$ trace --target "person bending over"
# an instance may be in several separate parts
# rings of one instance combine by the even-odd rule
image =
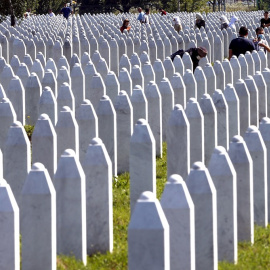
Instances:
[[[193,63],[193,72],[194,72],[196,68],[199,64],[199,60],[204,57],[206,57],[206,56],[208,52],[206,48],[204,47],[200,47],[196,48],[191,48],[185,51],[181,49],[174,53],[170,56],[171,60],[173,61],[176,55],[178,55],[182,58],[185,52],[187,52],[190,56]]]

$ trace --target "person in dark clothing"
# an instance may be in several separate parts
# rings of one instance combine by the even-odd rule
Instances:
[[[199,28],[200,29],[202,27],[206,28],[205,27],[205,21],[203,19],[202,15],[200,13],[196,13],[196,15],[195,28]]]
[[[193,72],[194,72],[199,63],[199,60],[207,55],[208,52],[206,48],[204,47],[199,47],[197,48],[191,48],[185,51],[181,49],[174,53],[170,56],[171,60],[173,61],[176,55],[178,55],[182,58],[185,52],[187,52],[190,56],[193,63]]]
[[[244,54],[248,51],[253,52],[251,51],[255,50],[255,46],[253,42],[247,38],[248,34],[248,30],[246,27],[242,26],[239,30],[239,37],[232,40],[229,46],[229,61],[234,54],[237,58],[240,54]]]
[[[264,27],[262,28],[270,26],[270,20],[269,16],[268,11],[265,11],[264,14],[264,18],[261,19],[261,27]]]
[[[67,4],[65,4],[64,8],[62,8],[60,12],[64,14],[63,15],[67,20],[71,12],[71,10],[68,6],[67,8]]]

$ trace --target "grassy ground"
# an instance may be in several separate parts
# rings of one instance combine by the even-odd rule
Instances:
[[[113,212],[114,246],[113,253],[101,254],[97,254],[88,258],[88,263],[86,267],[80,262],[76,261],[75,257],[58,256],[57,263],[57,270],[84,270],[88,269],[95,270],[120,270],[127,269],[127,230],[130,218],[129,197],[129,174],[126,173],[119,176],[113,183]],[[164,144],[163,158],[157,158],[157,197],[160,199],[167,178],[166,173],[167,173],[166,162],[166,145]]]
[[[113,253],[101,254],[97,254],[88,258],[88,264],[85,266],[73,257],[62,256],[58,256],[57,265],[57,270],[84,270],[88,269],[95,270],[121,270],[128,269],[127,246],[127,229],[130,217],[129,200],[129,174],[126,173],[119,176],[113,183],[113,205],[114,227],[114,248]],[[253,246],[248,243],[239,243],[238,248],[238,264],[236,265],[226,262],[220,262],[218,270],[263,270],[270,269],[270,226],[265,228],[255,226],[255,242]],[[163,158],[157,158],[157,197],[160,199],[166,180],[166,153],[165,149],[166,145],[164,144]]]

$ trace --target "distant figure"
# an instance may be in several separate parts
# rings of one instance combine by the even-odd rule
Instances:
[[[139,8],[137,9],[139,13],[139,17],[138,15],[137,20],[139,20],[141,23],[144,15],[144,12],[143,12],[141,7],[137,7]]]
[[[145,9],[145,14],[143,16],[141,23],[150,24],[150,20],[149,17],[150,13],[150,9],[148,8]]]
[[[267,47],[269,46],[267,41],[266,40],[264,33],[264,31],[263,27],[259,27],[255,30],[256,32],[256,38],[254,40],[254,44],[257,51],[258,51],[260,50],[260,46],[262,45],[259,44],[263,44],[267,46]]]
[[[67,20],[68,18],[71,13],[71,10],[67,5],[66,3],[63,8],[62,8],[60,12],[64,14],[63,15]]]
[[[12,12],[11,17],[11,26],[14,27],[15,27],[16,21],[15,16]]]
[[[55,15],[52,11],[52,9],[49,9],[48,13],[50,17],[55,17]]]
[[[208,52],[206,48],[204,47],[199,47],[197,48],[191,48],[185,51],[181,49],[174,53],[170,56],[171,60],[173,61],[176,55],[178,55],[182,58],[185,52],[187,52],[190,56],[193,63],[193,72],[194,72],[196,68],[199,64],[199,60],[202,58],[206,57]]]
[[[162,16],[167,14],[166,11],[161,8],[159,8],[159,11],[161,15]]]
[[[24,14],[25,19],[26,18],[31,16],[32,15],[31,10],[30,8],[27,8],[27,10]]]
[[[226,16],[224,15],[223,14],[220,18],[221,24],[221,30],[226,29],[228,28],[229,22]]]
[[[237,18],[234,14],[231,18],[230,22],[228,26],[229,27],[235,30],[236,32],[236,28],[235,24],[238,20],[238,16]]]
[[[195,28],[199,28],[200,29],[202,27],[206,28],[205,27],[205,20],[203,20],[203,18],[201,14],[200,13],[196,13]]]
[[[246,27],[242,26],[239,30],[239,37],[232,40],[229,46],[229,61],[234,54],[237,58],[240,54],[244,54],[248,51],[253,52],[251,51],[255,50],[255,46],[253,42],[247,38],[248,34],[248,30]]]
[[[181,24],[180,19],[178,16],[174,16],[172,22],[173,20],[173,25],[175,30],[179,33],[182,28]]]
[[[262,28],[270,26],[270,20],[269,16],[268,11],[265,11],[264,14],[264,18],[261,19],[261,27],[264,27]]]
[[[126,18],[123,22],[123,24],[120,28],[121,33],[124,33],[122,32],[126,29],[128,32],[131,28],[131,26],[129,24],[129,20],[127,19]]]

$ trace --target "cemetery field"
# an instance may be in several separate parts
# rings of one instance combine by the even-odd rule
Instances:
[[[57,263],[57,270],[81,270],[86,269],[97,270],[119,270],[128,269],[127,246],[127,231],[130,218],[129,195],[129,174],[125,173],[118,176],[113,182],[113,211],[114,217],[114,248],[113,253],[101,254],[96,254],[88,258],[88,264],[85,266],[73,257],[63,256],[58,256]],[[219,270],[249,270],[270,269],[270,258],[269,254],[270,250],[270,225],[266,228],[255,226],[255,239],[253,247],[248,242],[240,243],[238,245],[238,264],[236,265],[225,262],[219,262]],[[166,165],[166,145],[164,142],[163,147],[163,158],[157,158],[157,196],[159,200],[161,196],[166,182],[167,163]]]

